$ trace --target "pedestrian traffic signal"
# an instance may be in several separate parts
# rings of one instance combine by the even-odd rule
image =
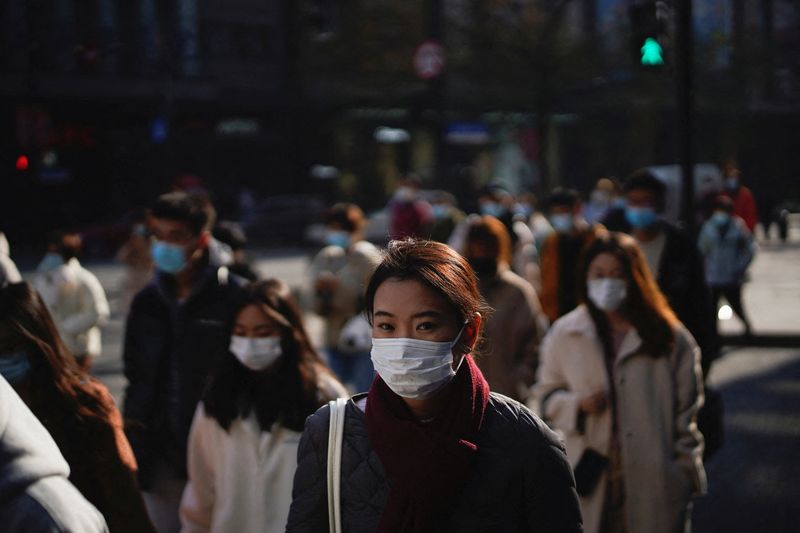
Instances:
[[[629,17],[631,30],[630,34],[631,40],[631,52],[636,65],[643,68],[659,70],[667,65],[668,61],[667,46],[669,42],[669,30],[671,14],[671,9],[666,1],[660,0],[634,4],[629,7]]]
[[[652,38],[647,38],[641,49],[641,64],[647,66],[660,66],[664,64],[663,54],[663,50],[658,41]]]

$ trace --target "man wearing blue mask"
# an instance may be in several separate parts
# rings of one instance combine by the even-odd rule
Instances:
[[[575,283],[576,272],[582,250],[593,242],[602,226],[596,225],[591,227],[581,215],[582,204],[578,192],[571,189],[556,188],[548,198],[548,219],[554,230],[543,242],[540,253],[540,261],[542,285],[540,296],[542,307],[546,315],[551,322],[575,308],[578,304]]]
[[[631,174],[622,185],[626,203],[624,210],[612,211],[603,222],[609,230],[627,232],[635,238],[646,257],[648,265],[676,315],[690,331],[701,348],[704,374],[707,375],[711,362],[717,353],[717,342],[714,323],[711,319],[711,296],[705,277],[703,260],[695,240],[680,228],[662,218],[666,199],[666,185],[646,169],[640,169]]]
[[[127,320],[124,350],[124,370],[129,383],[125,393],[124,408],[127,435],[139,465],[139,482],[151,519],[159,532],[176,531],[180,528],[178,509],[186,477],[186,444],[193,415],[209,374],[228,347],[229,333],[226,326],[240,293],[241,280],[229,274],[226,267],[213,266],[209,259],[210,226],[215,214],[210,203],[202,197],[176,192],[160,196],[151,207],[151,250],[156,270],[153,280],[134,297]]]

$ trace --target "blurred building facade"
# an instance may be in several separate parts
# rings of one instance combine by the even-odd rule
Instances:
[[[331,0],[91,0],[6,0],[0,13],[0,134],[5,190],[0,206],[12,234],[40,234],[56,221],[79,225],[89,221],[112,220],[173,186],[179,175],[194,175],[213,192],[223,214],[237,216],[242,190],[255,197],[287,193],[320,193],[327,199],[347,197],[372,208],[383,204],[394,183],[406,173],[415,172],[431,187],[446,187],[468,202],[472,190],[495,179],[512,189],[542,192],[559,183],[586,189],[599,175],[623,175],[638,165],[676,163],[674,83],[668,68],[661,73],[639,72],[630,53],[628,9],[634,0],[456,0],[335,2]],[[698,160],[709,161],[732,155],[738,157],[746,178],[761,180],[766,191],[795,173],[788,158],[800,110],[799,7],[791,0],[695,0]],[[441,46],[444,69],[425,70],[439,58],[420,53],[430,41]]]

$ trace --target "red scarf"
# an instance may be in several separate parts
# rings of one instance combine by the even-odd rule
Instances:
[[[476,439],[482,425],[490,391],[488,384],[471,356],[467,355],[443,399],[443,409],[431,422],[424,425],[417,421],[403,399],[392,391],[379,376],[375,378],[368,394],[366,410],[366,421],[369,438],[392,484],[387,503],[380,520],[378,532],[427,532],[440,531],[443,523],[448,517],[471,471],[478,450]]]

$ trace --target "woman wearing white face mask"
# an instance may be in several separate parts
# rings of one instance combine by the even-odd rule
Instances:
[[[373,333],[372,359],[378,375],[368,393],[357,395],[346,404],[341,464],[341,531],[466,532],[580,531],[581,518],[572,478],[561,443],[524,405],[492,392],[470,354],[480,334],[484,307],[473,271],[465,259],[445,245],[433,241],[393,241],[366,288],[365,302]],[[326,531],[329,526],[326,479],[330,409],[325,406],[308,419],[300,446],[287,531]]]
[[[229,353],[224,356],[196,412],[188,443],[188,482],[183,495],[180,511],[183,532],[233,531],[242,532],[279,531],[284,529],[291,499],[291,485],[296,463],[297,447],[305,418],[328,400],[346,394],[311,346],[298,308],[291,298],[289,287],[283,282],[274,279],[255,283],[246,288],[246,296],[234,318]]]
[[[580,306],[554,323],[542,346],[538,382],[534,389],[535,405],[549,424],[563,434],[570,463],[574,468],[587,533],[639,531],[673,533],[683,532],[689,518],[691,497],[705,491],[705,475],[702,463],[702,438],[696,427],[696,415],[703,399],[699,351],[691,335],[678,321],[652,277],[644,256],[632,237],[615,233],[602,233],[587,250],[579,270]]]

